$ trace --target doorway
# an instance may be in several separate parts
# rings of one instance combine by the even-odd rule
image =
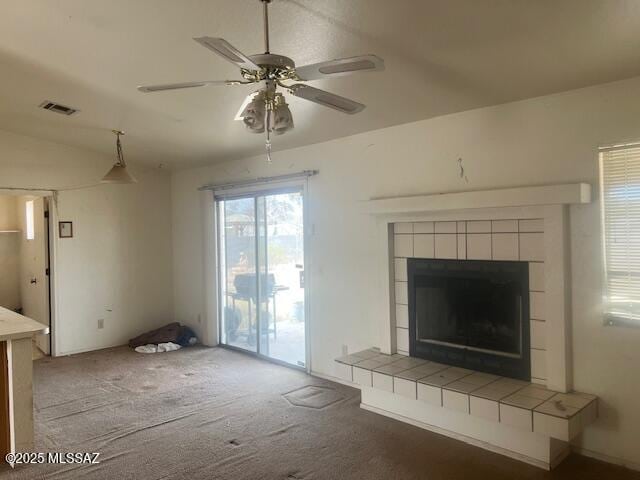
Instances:
[[[50,257],[49,214],[50,198],[41,196],[0,194],[0,265],[2,265],[3,274],[0,284],[0,306],[24,315],[42,324],[50,327]],[[37,335],[34,340],[34,358],[51,354],[51,333]]]
[[[242,195],[216,198],[218,229],[219,300],[220,344],[244,350],[292,366],[305,368],[307,355],[305,305],[304,262],[304,197],[302,188],[290,188]]]

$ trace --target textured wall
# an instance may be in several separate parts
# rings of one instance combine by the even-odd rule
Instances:
[[[431,119],[274,154],[274,164],[267,165],[263,156],[206,167],[176,172],[173,176],[173,216],[175,305],[177,318],[200,328],[197,319],[206,309],[206,292],[202,289],[205,257],[202,199],[196,188],[204,183],[244,179],[317,168],[321,173],[310,180],[308,202],[312,230],[308,245],[311,264],[306,266],[311,287],[310,345],[312,370],[332,376],[335,358],[346,344],[351,352],[378,344],[381,331],[371,324],[370,301],[380,276],[375,263],[376,221],[361,211],[361,203],[372,197],[405,195],[584,181],[593,184],[597,193],[598,173],[597,146],[640,137],[640,103],[632,100],[640,95],[640,78]],[[601,399],[601,418],[576,441],[580,447],[640,467],[640,451],[637,447],[640,416],[635,400],[640,394],[640,379],[624,374],[640,364],[640,330],[602,326],[602,272],[598,201],[592,204],[571,207],[574,388],[598,395]],[[462,159],[466,178],[461,178],[458,159]],[[263,141],[247,134],[247,141]]]

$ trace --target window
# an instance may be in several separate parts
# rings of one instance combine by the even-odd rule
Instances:
[[[603,241],[606,283],[605,284],[605,312],[607,324],[632,324],[640,326],[640,144],[634,144],[601,149],[600,154]]]
[[[32,240],[35,238],[34,227],[34,201],[30,200],[25,202],[26,218],[26,236],[27,240]]]

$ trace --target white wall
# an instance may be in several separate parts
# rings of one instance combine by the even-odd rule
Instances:
[[[166,172],[154,169],[132,168],[140,183],[133,185],[103,185],[59,192],[57,203],[58,219],[74,222],[74,239],[55,239],[57,262],[53,267],[55,279],[56,334],[59,355],[123,344],[131,337],[173,320],[172,277],[171,200],[170,177]],[[114,159],[83,150],[0,131],[0,187],[28,187],[55,189],[97,183],[113,163]],[[105,321],[105,329],[97,330],[97,322],[102,317]],[[113,141],[106,131],[105,141]]]
[[[370,301],[380,277],[374,259],[376,227],[373,218],[359,212],[358,203],[374,197],[583,181],[598,186],[597,146],[618,141],[640,139],[640,77],[631,80],[417,122],[274,154],[274,164],[267,165],[263,156],[206,167],[176,172],[172,177],[175,303],[176,317],[202,331],[196,320],[206,309],[203,281],[204,257],[202,199],[196,188],[204,183],[238,180],[315,168],[321,172],[309,182],[309,213],[314,232],[309,246],[312,263],[307,269],[311,285],[311,365],[314,372],[333,375],[333,359],[341,354],[341,345],[349,345],[349,352],[379,344],[380,333],[372,323]],[[640,412],[636,399],[640,397],[640,377],[635,373],[640,365],[640,329],[604,327],[601,312],[602,271],[600,249],[599,204],[595,203],[571,208],[572,256],[574,385],[576,389],[601,396],[601,418],[576,442],[582,448],[639,468],[640,454],[637,443],[640,427]],[[458,158],[462,158],[468,183],[459,177]],[[247,141],[262,142],[261,138],[247,134]]]
[[[15,196],[7,195],[0,195],[0,231],[16,230],[18,227],[18,223],[16,207],[17,201]]]

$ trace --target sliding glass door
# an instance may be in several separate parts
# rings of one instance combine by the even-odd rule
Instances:
[[[218,202],[220,242],[219,263],[221,270],[221,297],[222,302],[221,319],[221,343],[247,350],[257,352],[257,314],[256,310],[257,300],[256,267],[257,261],[256,248],[257,244],[256,227],[256,206],[255,197],[224,200]]]
[[[306,356],[305,302],[304,285],[304,239],[303,194],[298,188],[235,197],[217,198],[220,280],[220,339],[222,344],[256,353],[295,366],[304,367]]]

